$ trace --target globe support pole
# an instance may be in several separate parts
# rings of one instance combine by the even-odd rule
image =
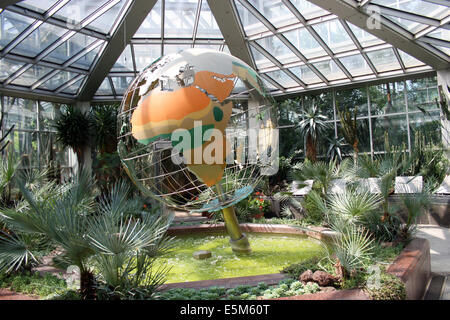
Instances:
[[[238,254],[243,254],[241,253],[247,254],[251,252],[250,245],[248,239],[245,234],[243,234],[240,228],[233,206],[229,206],[229,207],[222,209],[222,212],[224,219],[227,232],[230,237],[230,244],[233,251]],[[216,187],[219,197],[222,201],[224,197],[221,186],[217,183]]]

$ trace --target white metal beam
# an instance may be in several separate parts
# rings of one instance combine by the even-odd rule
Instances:
[[[207,0],[211,12],[215,18],[221,32],[229,49],[231,54],[239,58],[252,67],[256,69],[256,68],[247,44],[244,37],[244,32],[240,24],[239,18],[232,2],[232,0]]]

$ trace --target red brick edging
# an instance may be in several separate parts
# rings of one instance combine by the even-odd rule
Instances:
[[[415,238],[406,246],[396,260],[391,264],[387,270],[387,272],[400,278],[405,285],[407,297],[408,300],[415,300],[422,299],[425,292],[428,281],[431,275],[430,246],[428,239]]]

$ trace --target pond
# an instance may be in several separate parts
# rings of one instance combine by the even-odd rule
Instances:
[[[175,246],[171,252],[158,259],[157,265],[171,266],[166,283],[206,280],[277,273],[286,266],[315,256],[324,254],[324,250],[319,241],[306,236],[262,233],[247,233],[252,250],[251,255],[237,255],[233,253],[229,244],[229,236],[223,233],[176,236]],[[209,259],[198,260],[193,257],[193,253],[200,250],[209,250],[213,254]]]

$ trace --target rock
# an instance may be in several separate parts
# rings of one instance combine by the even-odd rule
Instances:
[[[194,258],[201,260],[202,259],[206,259],[211,257],[211,252],[206,250],[201,250],[193,253]]]
[[[381,245],[383,248],[388,248],[393,247],[394,243],[393,245],[393,242],[382,242]]]
[[[320,291],[323,292],[329,292],[336,291],[336,288],[335,288],[331,286],[326,286],[328,287],[320,287]]]
[[[309,282],[313,280],[313,272],[311,270],[307,270],[300,275],[299,280],[300,281],[304,283],[305,283]]]
[[[315,271],[312,277],[313,281],[314,281],[319,284],[319,286],[323,287],[332,286],[335,282],[337,280],[336,277],[335,277],[328,273],[323,271],[318,271]]]

